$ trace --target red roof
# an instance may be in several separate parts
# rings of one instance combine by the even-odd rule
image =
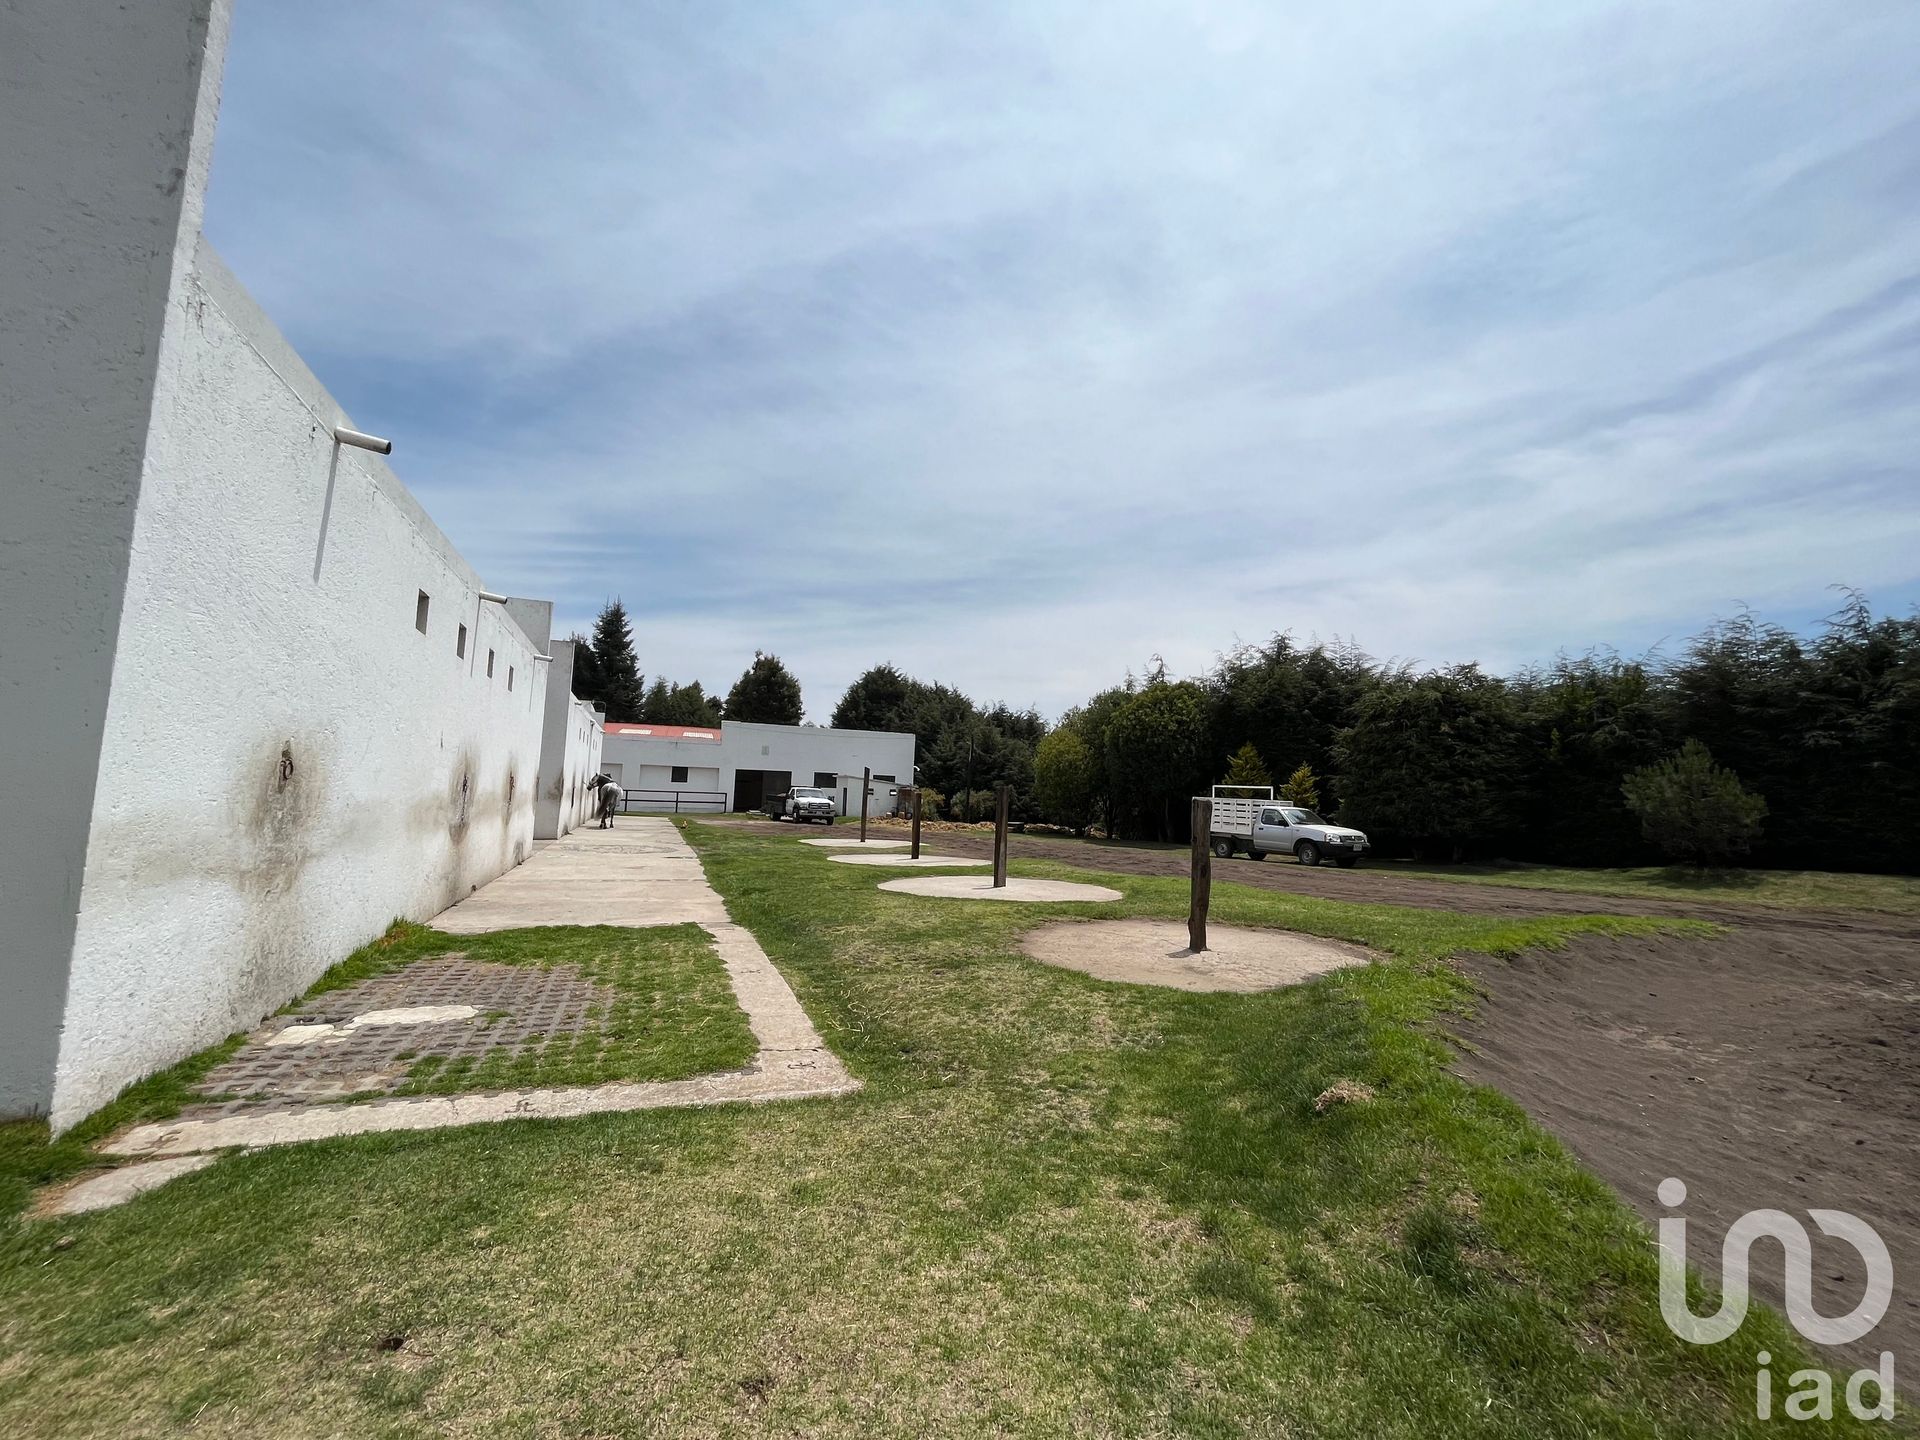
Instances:
[[[651,724],[621,723],[608,723],[605,727],[605,734],[612,735],[719,743],[721,738],[719,727],[693,727]]]

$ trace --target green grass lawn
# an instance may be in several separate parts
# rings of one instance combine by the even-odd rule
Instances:
[[[1441,865],[1396,861],[1369,862],[1381,873],[1414,875],[1425,878],[1609,896],[1712,901],[1789,909],[1862,910],[1907,915],[1920,914],[1920,878],[1820,871],[1704,870],[1684,866],[1596,869],[1510,863]]]
[[[233,1156],[120,1209],[71,1221],[17,1224],[0,1247],[0,1434],[380,1435],[1588,1437],[1753,1436],[1752,1351],[1796,1352],[1781,1322],[1757,1310],[1735,1343],[1689,1348],[1660,1324],[1648,1232],[1508,1101],[1452,1077],[1435,1021],[1470,995],[1442,957],[1658,928],[1657,922],[1586,917],[1516,920],[1332,903],[1218,883],[1217,920],[1291,927],[1375,946],[1383,962],[1266,995],[1207,995],[1114,985],[1026,961],[1015,948],[1021,928],[1070,916],[1183,914],[1182,881],[1114,876],[1123,904],[1036,908],[880,894],[874,871],[837,865],[791,839],[686,825],[735,917],[754,931],[867,1089],[846,1099],[363,1137]],[[1340,1078],[1365,1082],[1378,1098],[1317,1114],[1312,1100]],[[1086,872],[1016,861],[1016,873],[1067,878]]]

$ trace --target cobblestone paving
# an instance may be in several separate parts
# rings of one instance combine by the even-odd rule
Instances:
[[[613,989],[585,979],[573,966],[492,965],[455,953],[427,959],[310,999],[252,1036],[234,1056],[213,1069],[195,1089],[211,1103],[189,1107],[183,1118],[212,1118],[237,1112],[258,1113],[353,1095],[391,1093],[406,1082],[411,1065],[424,1057],[478,1061],[494,1051],[516,1051],[556,1036],[575,1036],[594,1030],[616,999]],[[303,1044],[269,1043],[284,1031],[323,1024],[346,1027],[354,1017],[382,1011],[429,1006],[472,1007],[478,1014],[460,1019],[348,1027]]]

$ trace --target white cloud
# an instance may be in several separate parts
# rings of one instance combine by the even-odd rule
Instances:
[[[362,418],[400,436],[400,471],[493,584],[556,596],[571,622],[617,591],[635,612],[647,669],[726,686],[758,645],[793,663],[819,717],[858,670],[883,658],[978,694],[1057,711],[1160,651],[1177,671],[1278,628],[1354,636],[1377,653],[1508,666],[1599,643],[1633,649],[1748,601],[1797,617],[1823,610],[1835,580],[1899,605],[1920,594],[1914,388],[1920,377],[1920,233],[1914,229],[1920,16],[1900,0],[1844,6],[1362,5],[1284,12],[1242,2],[1193,15],[1140,6],[466,7],[464,33],[400,6],[241,9],[209,214],[215,241],[328,382]]]

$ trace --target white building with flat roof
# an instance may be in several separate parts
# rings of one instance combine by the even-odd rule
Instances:
[[[859,814],[863,773],[873,772],[867,806],[870,814],[888,814],[900,807],[902,793],[913,784],[916,737],[909,733],[729,722],[715,728],[608,723],[605,730],[600,769],[615,779],[626,793],[628,809],[694,813],[755,810],[792,786],[815,786],[832,791],[841,814]]]

